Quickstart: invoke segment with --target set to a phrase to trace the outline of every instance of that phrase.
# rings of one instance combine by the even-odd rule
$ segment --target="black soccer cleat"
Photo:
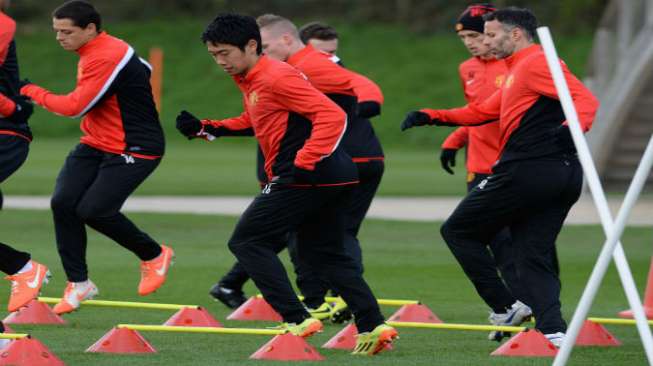
[[[247,301],[247,299],[242,291],[228,288],[222,286],[218,283],[212,287],[209,293],[214,299],[220,301],[226,306],[233,309],[237,308]]]

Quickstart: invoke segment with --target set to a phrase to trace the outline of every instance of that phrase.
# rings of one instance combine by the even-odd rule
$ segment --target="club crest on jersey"
[[[500,75],[496,76],[495,81],[495,85],[497,88],[501,88],[505,80],[505,75],[501,74],[503,75]]]
[[[514,75],[509,75],[505,81],[504,83],[504,87],[506,88],[510,88],[514,82]]]
[[[255,106],[257,103],[259,98],[257,93],[255,92],[257,91],[253,91],[249,94],[248,99],[248,104],[251,106]]]

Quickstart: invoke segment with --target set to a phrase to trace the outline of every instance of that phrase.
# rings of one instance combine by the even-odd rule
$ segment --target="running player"
[[[77,85],[73,91],[65,95],[57,95],[35,84],[27,84],[21,88],[21,93],[51,112],[75,118],[82,117],[81,128],[83,135],[79,144],[69,154],[59,174],[51,201],[58,249],[68,280],[62,299],[53,309],[58,314],[71,312],[78,308],[81,302],[98,294],[98,289],[89,278],[86,261],[87,225],[117,242],[141,259],[141,278],[138,288],[139,295],[144,296],[156,291],[165,281],[174,253],[169,247],[157,243],[119,211],[127,198],[158,166],[164,152],[164,137],[153,99],[149,81],[151,69],[127,43],[102,31],[100,15],[89,2],[74,0],[63,4],[53,12],[53,27],[62,49],[79,54]]]
[[[446,110],[425,109],[409,113],[402,125],[402,130],[415,126],[430,125],[474,125],[499,120],[500,132],[500,157],[491,174],[470,192],[441,227],[441,234],[482,298],[497,313],[509,310],[516,300],[497,275],[497,265],[484,245],[507,226],[512,236],[517,273],[525,294],[525,302],[532,308],[536,321],[536,327],[558,348],[564,339],[566,324],[561,315],[559,270],[555,242],[569,211],[580,195],[582,184],[582,171],[542,48],[534,43],[537,20],[529,10],[510,7],[485,15],[484,43],[490,47],[497,58],[505,60],[509,71],[502,88],[482,103],[471,103],[461,108]],[[598,108],[598,101],[586,87],[561,63],[584,132],[589,130]]]
[[[263,55],[260,31],[254,18],[232,14],[221,14],[214,19],[201,36],[209,52],[219,66],[232,77],[243,95],[244,112],[238,117],[216,120],[199,120],[184,110],[177,119],[179,130],[188,137],[206,137],[248,133],[256,136],[265,159],[264,167],[269,182],[242,215],[229,242],[229,247],[261,291],[265,299],[284,319],[283,328],[297,335],[308,336],[322,330],[322,323],[311,316],[297,298],[275,249],[280,241],[285,241],[289,232],[296,232],[299,257],[311,264],[341,294],[354,313],[359,334],[354,354],[371,355],[380,352],[398,336],[396,330],[385,324],[374,296],[358,270],[355,260],[345,252],[343,241],[345,227],[344,212],[352,186],[359,180],[355,165],[339,145],[346,128],[346,114],[333,102],[317,90],[292,66]]]

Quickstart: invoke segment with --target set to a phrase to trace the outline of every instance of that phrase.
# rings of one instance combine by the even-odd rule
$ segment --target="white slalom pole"
[[[653,162],[653,144],[650,144],[630,186],[615,225],[591,155],[582,131],[574,105],[549,31],[547,27],[540,27],[537,31],[566,117],[568,122],[575,145],[607,238],[575,313],[562,346],[554,361],[553,366],[562,366],[566,364],[581,327],[607,269],[611,258],[614,254],[615,263],[627,297],[634,314],[649,364],[653,365],[653,337],[649,328],[637,290],[619,239],[622,233],[628,216],[641,190]]]

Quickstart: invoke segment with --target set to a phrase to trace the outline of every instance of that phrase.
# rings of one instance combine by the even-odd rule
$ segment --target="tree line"
[[[456,18],[467,5],[481,1],[453,0],[264,0],[254,1],[232,0],[90,0],[108,21],[137,21],[155,18],[173,19],[177,17],[210,17],[218,12],[231,11],[255,15],[270,12],[294,18],[327,20],[332,19],[349,22],[375,22],[392,23],[405,26],[413,31],[428,33],[452,29]],[[494,0],[492,4],[501,7],[512,5],[529,8],[534,11],[542,23],[556,28],[566,33],[584,33],[592,31],[599,19],[608,0],[558,0],[536,1],[514,0]],[[12,16],[21,21],[34,21],[48,17],[51,12],[60,2],[52,0],[21,0],[14,2],[11,11]]]

